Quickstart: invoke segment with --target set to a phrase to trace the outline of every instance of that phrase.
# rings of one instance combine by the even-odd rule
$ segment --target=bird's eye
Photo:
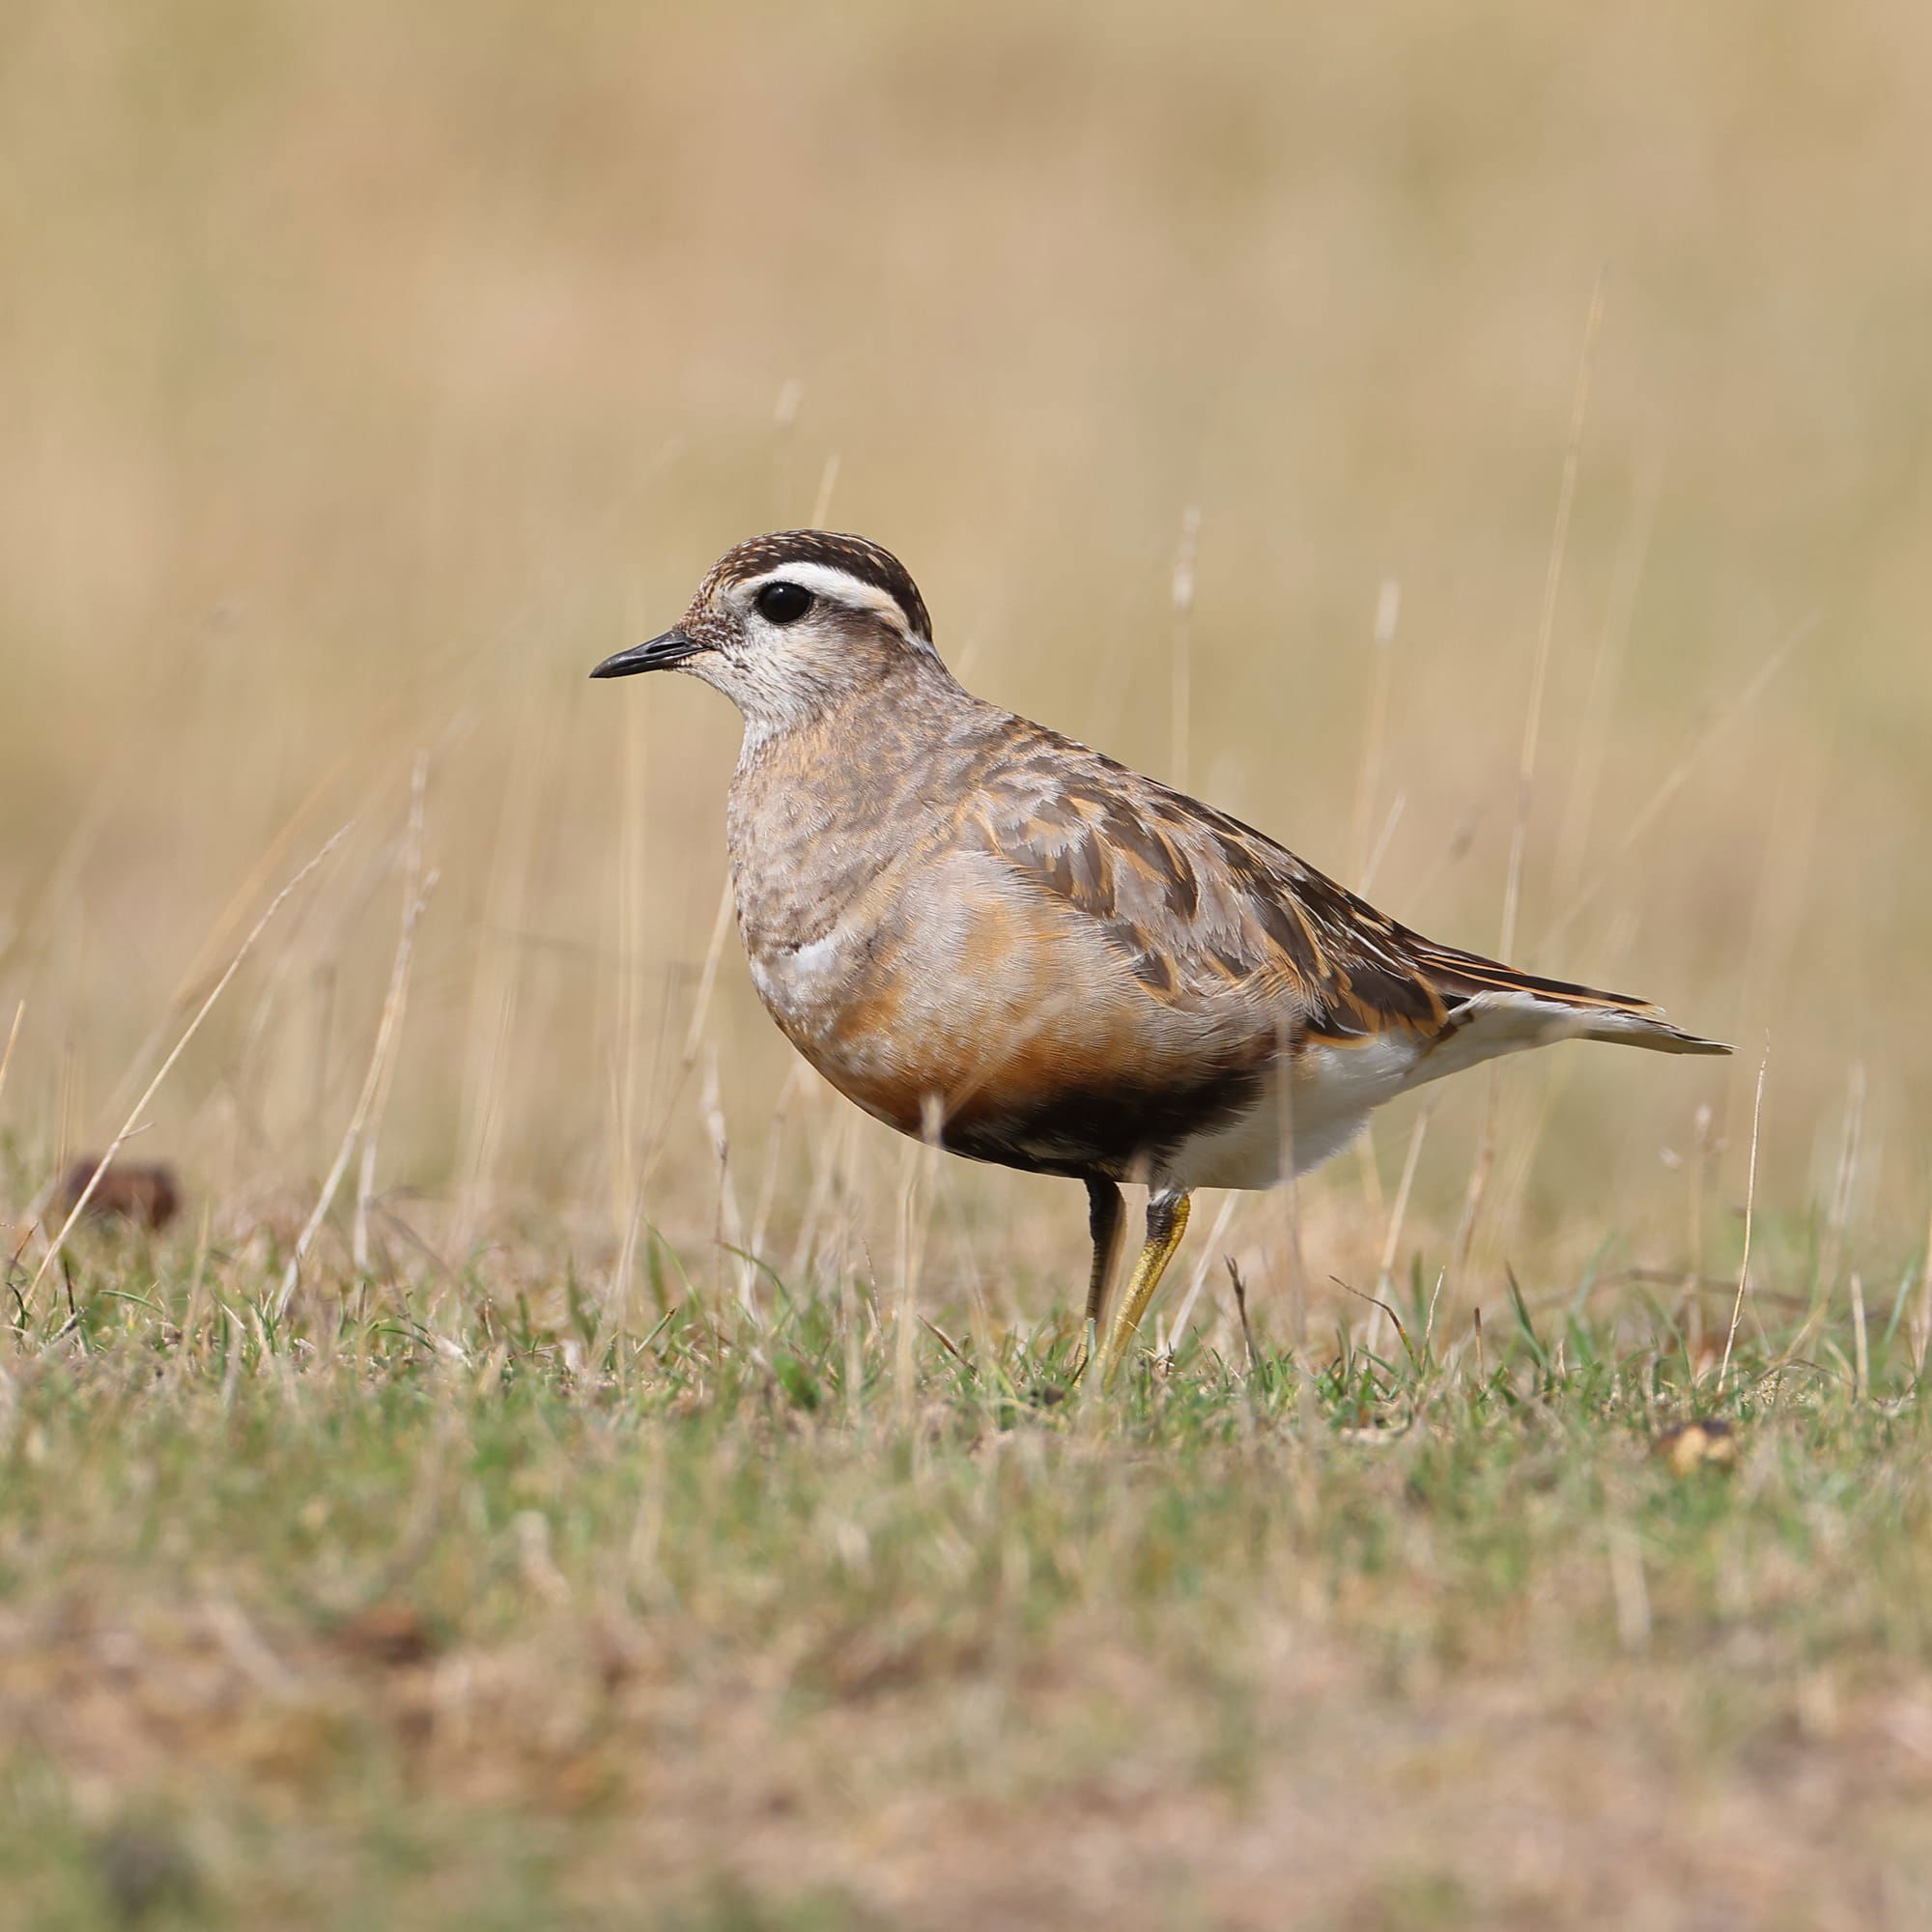
[[[810,608],[813,600],[811,594],[798,584],[781,581],[767,584],[758,592],[754,601],[757,611],[767,621],[780,626],[791,624],[803,616]]]

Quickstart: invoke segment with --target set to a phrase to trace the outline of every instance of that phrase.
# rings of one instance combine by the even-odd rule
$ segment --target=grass
[[[1932,1896],[1932,1868],[1915,1826],[1932,1784],[1932,1543],[1916,1276],[1858,1340],[1840,1314],[1793,1340],[1749,1326],[1722,1385],[1663,1305],[1634,1290],[1510,1291],[1477,1336],[1433,1334],[1421,1275],[1385,1354],[1347,1343],[1231,1360],[1198,1329],[1171,1361],[1145,1354],[1110,1401],[1065,1390],[1068,1334],[898,1333],[858,1298],[677,1299],[644,1331],[605,1335],[588,1308],[554,1326],[480,1265],[462,1294],[306,1292],[278,1327],[275,1263],[88,1244],[56,1304],[16,1330],[8,1365],[0,1575],[7,1892],[33,1924],[1068,1925],[1908,1923]],[[1723,1456],[1671,1455],[1673,1428],[1696,1418]]]

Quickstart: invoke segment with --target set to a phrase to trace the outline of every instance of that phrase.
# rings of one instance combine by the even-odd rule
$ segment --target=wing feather
[[[1522,1013],[1526,1045],[1539,1028],[1682,1052],[1726,1052],[1729,1048],[1679,1031],[1645,1000],[1537,976],[1427,938],[1394,921],[1254,828],[1027,721],[1008,719],[999,753],[983,767],[972,815],[974,837],[1028,887],[1094,921],[1150,997],[1171,1006],[1250,1004],[1257,1023],[1276,1032],[1286,1019],[1293,1039],[1350,1039],[1405,1030],[1428,1050],[1500,1007]]]

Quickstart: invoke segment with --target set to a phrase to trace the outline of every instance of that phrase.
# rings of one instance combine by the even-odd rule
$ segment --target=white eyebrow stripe
[[[910,619],[893,594],[841,568],[820,562],[802,559],[772,568],[755,577],[743,580],[737,587],[749,604],[765,584],[778,582],[789,582],[850,607],[867,610],[889,621],[915,644],[931,652],[931,641],[910,628]]]

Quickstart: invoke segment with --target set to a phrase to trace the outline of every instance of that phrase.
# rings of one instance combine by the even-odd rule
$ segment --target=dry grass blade
[[[1709,749],[1731,724],[1747,711],[1795,651],[1814,634],[1820,621],[1816,616],[1806,619],[1767,658],[1730,704],[1722,708],[1697,732],[1684,753],[1640,810],[1630,821],[1623,838],[1607,861],[1597,867],[1592,880],[1574,896],[1546,933],[1546,942],[1559,938],[1587,908],[1622,860],[1634,848],[1698,766]]]
[[[840,455],[835,451],[826,458],[810,519],[810,527],[825,528],[830,523],[831,505],[840,468]]]
[[[724,950],[731,928],[733,909],[732,886],[728,877],[723,883],[689,1026],[675,1071],[660,1111],[659,1122],[640,1164],[633,1199],[639,1200],[648,1185],[668,1146],[671,1122],[691,1073],[698,1063]]]
[[[1394,645],[1401,611],[1401,582],[1389,577],[1380,584],[1372,637],[1373,664],[1371,698],[1361,756],[1357,772],[1351,846],[1354,877],[1362,882],[1359,888],[1366,895],[1379,848],[1371,851],[1370,822],[1385,752],[1387,721],[1394,668]],[[1398,814],[1398,808],[1392,806],[1391,818]]]
[[[1756,1080],[1749,1149],[1743,1249],[1736,1294],[1719,1369],[1718,1386],[1721,1388],[1727,1377],[1748,1284],[1763,1097],[1769,1054],[1768,1042]]]
[[[396,1026],[383,1047],[375,1099],[362,1142],[354,1222],[353,1264],[358,1275],[366,1274],[370,1264],[369,1214],[374,1196],[379,1143],[397,1064],[402,1015],[399,1009]],[[413,903],[419,916],[428,892],[421,883],[428,764],[426,755],[419,755],[412,771],[406,903]],[[407,1000],[407,980],[398,1003]]]
[[[1171,681],[1172,686],[1171,749],[1172,782],[1182,791],[1188,787],[1192,699],[1192,619],[1196,589],[1198,542],[1202,519],[1200,509],[1191,506],[1183,512],[1172,577],[1171,597],[1173,615]]]
[[[1252,1374],[1260,1356],[1250,1320],[1245,1283],[1235,1256],[1224,1256],[1224,1264],[1230,1279],[1245,1347],[1247,1371]]]
[[[1932,1216],[1928,1216],[1919,1287],[1919,1308],[1913,1347],[1915,1376],[1923,1376],[1928,1341],[1932,1339]]]
[[[1625,534],[1619,546],[1605,615],[1600,629],[1586,695],[1576,735],[1570,784],[1557,840],[1555,873],[1566,895],[1574,895],[1587,855],[1601,781],[1611,740],[1610,724],[1649,557],[1662,484],[1662,465],[1654,459],[1646,463],[1637,485]]]
[[[1418,1111],[1412,1129],[1394,1203],[1391,1208],[1378,1268],[1378,1283],[1385,1286],[1391,1279],[1400,1244],[1403,1228],[1424,1140],[1431,1120],[1431,1109],[1424,1108]]]
[[[183,974],[108,1103],[114,1109],[138,1075],[138,1071],[165,1037],[170,1021],[185,1009],[221,958],[227,943],[252,903],[337,784],[377,743],[387,717],[380,713],[365,722],[355,740],[345,747],[316,779],[251,865],[196,951],[187,971]]]
[[[1194,1310],[1217,1257],[1222,1253],[1221,1244],[1238,1203],[1238,1196],[1231,1191],[1222,1201],[1184,1293],[1177,1307],[1169,1328],[1166,1352],[1171,1357],[1186,1331]]]
[[[252,928],[128,1114],[121,1129],[115,1135],[41,1262],[25,1294],[29,1301],[66,1244],[66,1240],[85,1211],[119,1150],[138,1129],[140,1118],[271,921],[298,888],[327,860],[352,828],[347,824],[340,828],[278,893]]]
[[[1393,1305],[1378,1295],[1369,1293],[1357,1289],[1339,1276],[1330,1275],[1330,1281],[1348,1294],[1386,1315],[1394,1326],[1398,1339],[1407,1346],[1407,1331],[1399,1314]]]
[[[298,1283],[301,1264],[318,1235],[358,1142],[370,1122],[407,1005],[408,985],[416,931],[438,875],[421,876],[424,772],[420,759],[415,768],[406,864],[406,886],[401,932],[368,1069],[349,1124],[314,1208],[296,1243],[273,1302],[276,1320],[284,1314]]]
[[[8,1074],[23,1019],[26,1002],[22,999],[16,1006],[4,1049],[0,1049],[0,1097],[4,1097]]]
[[[1507,871],[1498,956],[1509,960],[1515,945],[1531,803],[1560,586],[1574,508],[1582,440],[1587,415],[1595,350],[1605,304],[1606,276],[1601,269],[1593,287],[1564,457],[1554,526],[1548,559],[1530,691],[1520,755],[1518,787]]]
[[[1506,873],[1498,956],[1508,961],[1514,953],[1532,797],[1558,596],[1573,512],[1590,389],[1595,347],[1605,302],[1605,275],[1600,269],[1593,290],[1580,356],[1546,574],[1530,689],[1520,753],[1517,793]],[[1468,1264],[1494,1166],[1499,1129],[1500,1089],[1495,1071],[1489,1072],[1484,1122],[1470,1172],[1454,1246],[1454,1271],[1460,1279]]]

